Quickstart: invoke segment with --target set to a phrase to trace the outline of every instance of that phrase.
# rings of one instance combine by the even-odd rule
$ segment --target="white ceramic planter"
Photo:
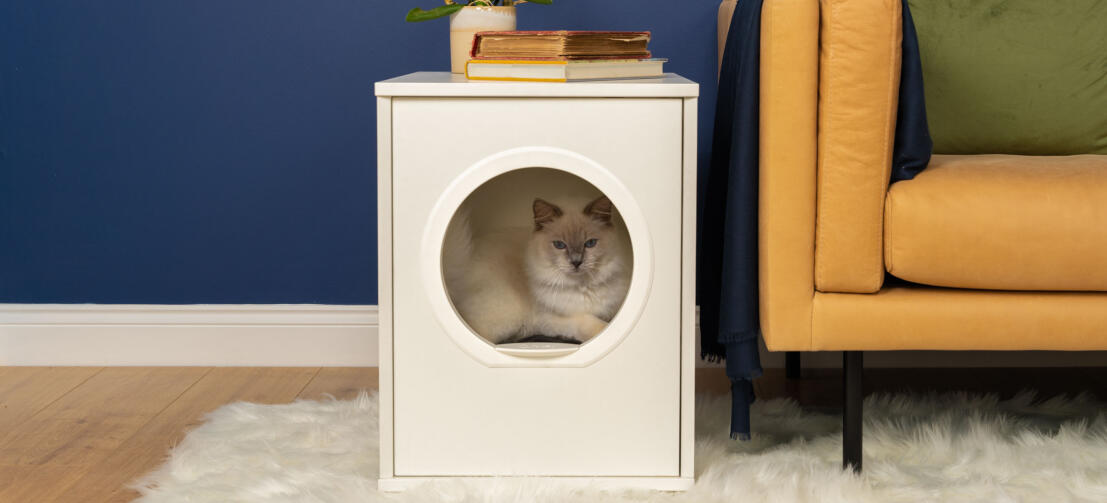
[[[516,29],[516,10],[514,6],[500,6],[496,7],[482,6],[474,6],[463,8],[450,16],[450,37],[451,69],[452,73],[465,73],[465,64],[469,57],[474,34],[481,31],[508,31]]]

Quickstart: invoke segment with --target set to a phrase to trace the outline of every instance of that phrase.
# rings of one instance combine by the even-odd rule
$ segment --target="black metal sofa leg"
[[[785,352],[785,365],[786,379],[792,380],[793,379],[800,379],[802,374],[801,359],[801,353],[797,351]]]
[[[843,357],[843,468],[852,467],[853,471],[859,473],[862,468],[862,416],[863,390],[862,386],[863,352],[859,351],[845,351]]]

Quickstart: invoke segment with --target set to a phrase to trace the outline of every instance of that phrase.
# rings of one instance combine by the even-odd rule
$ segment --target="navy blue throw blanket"
[[[718,91],[711,161],[706,178],[699,264],[698,298],[701,306],[701,356],[710,360],[725,359],[732,390],[731,438],[748,439],[750,434],[749,406],[754,400],[752,380],[762,374],[758,351],[759,319],[758,266],[759,55],[761,0],[740,0],[733,15],[725,46]],[[903,18],[902,67],[891,182],[910,179],[927,166],[931,152],[931,143],[926,119],[921,66],[917,38],[906,0],[902,0]]]

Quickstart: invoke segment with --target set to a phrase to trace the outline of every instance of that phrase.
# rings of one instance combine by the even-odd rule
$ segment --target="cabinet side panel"
[[[683,122],[682,228],[681,275],[681,345],[680,353],[681,367],[681,430],[680,434],[681,454],[680,472],[682,477],[694,477],[695,383],[695,364],[697,356],[695,352],[695,286],[696,246],[697,184],[697,99],[684,99]]]
[[[378,246],[379,354],[380,478],[390,478],[394,476],[393,457],[393,359],[392,343],[393,339],[392,280],[392,99],[380,97],[377,101],[377,154]]]

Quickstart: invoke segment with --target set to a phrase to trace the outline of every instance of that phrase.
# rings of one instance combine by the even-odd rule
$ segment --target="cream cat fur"
[[[619,309],[626,295],[630,278],[630,258],[624,241],[613,224],[614,207],[606,197],[601,197],[574,211],[565,212],[558,206],[540,199],[533,202],[534,228],[505,229],[473,237],[467,210],[459,212],[447,236],[443,254],[445,280],[454,306],[473,330],[493,343],[509,342],[537,335],[569,338],[584,342],[601,332]]]

